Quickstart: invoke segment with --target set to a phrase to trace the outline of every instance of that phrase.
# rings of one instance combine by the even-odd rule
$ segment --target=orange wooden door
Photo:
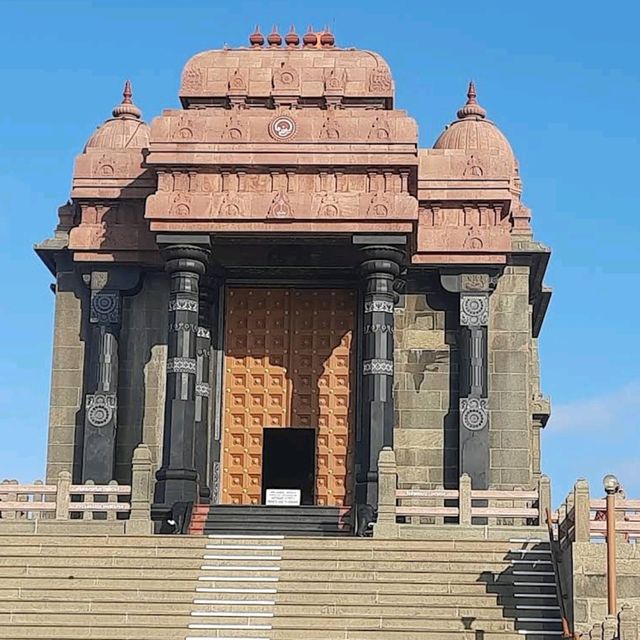
[[[263,428],[312,428],[316,430],[316,505],[340,506],[351,503],[353,446],[351,388],[355,296],[354,291],[269,288],[229,288],[226,310],[225,349],[223,463],[223,502],[234,504],[261,504],[261,492]]]

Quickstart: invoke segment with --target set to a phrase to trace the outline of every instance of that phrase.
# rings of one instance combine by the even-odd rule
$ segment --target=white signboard
[[[266,489],[266,505],[279,506],[299,506],[301,499],[301,490],[297,489]]]

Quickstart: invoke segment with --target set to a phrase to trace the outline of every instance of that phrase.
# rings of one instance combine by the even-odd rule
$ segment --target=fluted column
[[[209,500],[211,496],[208,473],[211,434],[209,424],[211,389],[211,339],[214,319],[217,315],[217,308],[213,309],[217,293],[214,282],[209,278],[203,278],[200,288],[199,317],[196,344],[196,376],[195,399],[195,467],[200,480],[200,498],[205,501]]]
[[[393,398],[394,374],[394,304],[396,297],[394,283],[401,270],[401,265],[404,259],[404,252],[395,246],[381,245],[369,245],[361,248],[360,274],[364,282],[363,317],[361,343],[362,365],[361,422],[361,429],[356,456],[356,503],[376,507],[378,498],[378,457],[383,447],[392,447],[394,411]]]
[[[195,456],[196,426],[197,337],[199,322],[199,279],[205,272],[209,257],[208,245],[204,243],[198,245],[186,244],[168,244],[163,251],[166,262],[166,269],[170,276],[169,319],[167,349],[166,385],[162,465],[156,475],[157,479],[155,503],[170,508],[175,502],[195,502],[198,497],[198,475]]]

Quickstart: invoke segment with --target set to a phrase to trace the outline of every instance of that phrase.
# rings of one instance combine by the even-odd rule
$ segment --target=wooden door
[[[260,504],[261,495],[263,428],[314,428],[316,432],[316,505],[340,506],[351,504],[353,447],[351,366],[353,358],[353,330],[355,319],[355,295],[353,291],[340,289],[238,288],[229,288],[226,309],[225,350],[223,464],[223,502],[234,504]]]

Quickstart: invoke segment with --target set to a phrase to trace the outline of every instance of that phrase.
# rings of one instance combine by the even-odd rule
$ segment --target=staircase
[[[37,639],[148,640],[452,640],[555,640],[562,637],[548,542],[537,537],[490,539],[386,540],[345,537],[298,537],[225,533],[206,536],[88,536],[0,535],[0,638],[15,640]]]
[[[194,507],[190,528],[191,533],[246,535],[329,536],[351,535],[351,508],[308,506],[285,507],[281,506],[201,505]]]
[[[214,597],[198,598],[193,602],[213,608],[208,612],[195,609],[190,629],[211,632],[209,638],[232,637],[272,640],[479,640],[513,640],[528,636],[534,640],[555,639],[562,635],[548,543],[538,539],[519,538],[505,541],[476,540],[390,541],[366,539],[315,539],[309,538],[210,536],[200,581],[207,584],[197,591]]]
[[[111,640],[184,640],[193,607],[194,590],[201,570],[205,539],[185,536],[63,535],[21,535],[0,535],[0,638],[14,640],[75,640],[82,639]]]

